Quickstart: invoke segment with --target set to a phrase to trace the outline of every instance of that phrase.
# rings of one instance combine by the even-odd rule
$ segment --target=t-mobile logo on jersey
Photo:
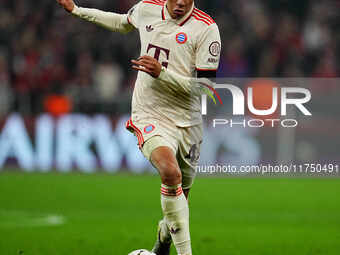
[[[278,122],[284,127],[296,127],[299,122],[295,119],[264,119],[263,116],[271,116],[276,113],[280,105],[281,107],[280,116],[286,116],[290,114],[287,111],[287,106],[292,105],[296,107],[291,110],[298,110],[305,116],[312,116],[312,113],[306,108],[305,104],[311,100],[311,93],[309,89],[298,87],[281,87],[279,92],[279,87],[271,87],[271,106],[266,109],[257,109],[254,102],[257,101],[253,94],[253,89],[251,86],[247,88],[247,95],[238,87],[230,84],[216,84],[213,87],[209,86],[214,95],[218,98],[220,103],[223,104],[220,96],[216,90],[219,89],[224,89],[231,93],[233,100],[232,112],[234,116],[246,116],[245,106],[247,105],[249,114],[261,117],[258,119],[239,120],[236,122],[231,119],[213,119],[213,127],[220,125],[227,125],[231,127],[234,125],[240,125],[244,127],[263,127],[268,123],[274,128]],[[207,115],[207,95],[202,95],[202,115]],[[245,99],[247,97],[247,104],[245,104]]]
[[[166,60],[170,60],[169,59],[170,50],[168,49],[163,48],[152,44],[149,44],[147,50],[147,52],[148,54],[151,49],[155,49],[154,57],[158,62],[160,57],[161,52],[164,52],[166,55]],[[168,67],[168,62],[164,62],[160,63],[166,68]]]

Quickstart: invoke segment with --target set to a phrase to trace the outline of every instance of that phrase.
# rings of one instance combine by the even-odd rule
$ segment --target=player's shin
[[[189,211],[188,204],[180,184],[175,186],[167,186],[162,183],[161,192],[161,200],[162,208],[165,220],[170,231],[171,236],[174,244],[179,255],[192,255],[191,246],[189,226]]]

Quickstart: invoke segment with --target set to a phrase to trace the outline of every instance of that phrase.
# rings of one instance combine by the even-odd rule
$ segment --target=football
[[[136,250],[128,254],[129,255],[156,255],[156,254],[144,249],[138,249],[140,250]]]

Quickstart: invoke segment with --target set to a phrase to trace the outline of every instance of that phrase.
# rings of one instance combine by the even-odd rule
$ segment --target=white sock
[[[161,200],[162,208],[165,220],[170,232],[172,239],[177,251],[178,255],[192,255],[191,246],[189,226],[189,209],[188,204],[182,189],[181,184],[174,186],[167,186],[162,183],[161,192]]]

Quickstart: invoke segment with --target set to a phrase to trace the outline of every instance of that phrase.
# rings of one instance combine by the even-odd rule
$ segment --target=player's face
[[[167,8],[172,18],[177,19],[179,19],[187,14],[191,9],[194,0],[168,0],[167,3]]]

